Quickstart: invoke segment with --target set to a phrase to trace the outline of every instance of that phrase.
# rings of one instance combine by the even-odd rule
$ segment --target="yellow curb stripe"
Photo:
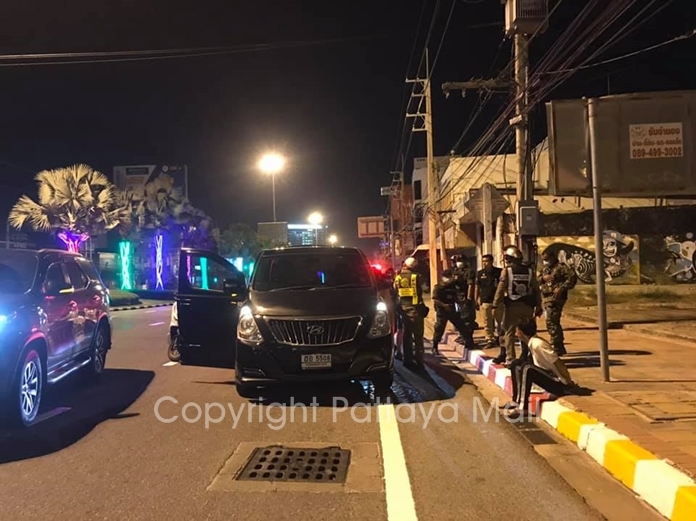
[[[571,411],[561,412],[558,418],[558,422],[556,430],[565,437],[575,443],[577,443],[579,439],[581,430],[584,425],[591,425],[598,424],[598,421],[582,413]]]
[[[677,490],[671,521],[694,521],[696,518],[696,486],[682,486]]]
[[[606,443],[604,455],[604,462],[602,466],[620,481],[633,491],[634,480],[636,467],[636,463],[641,460],[656,460],[656,456],[629,440],[613,440]]]

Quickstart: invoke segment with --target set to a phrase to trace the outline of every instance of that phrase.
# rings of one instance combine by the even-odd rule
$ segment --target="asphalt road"
[[[455,379],[456,395],[440,400],[435,388],[404,370],[388,396],[375,396],[368,384],[297,390],[293,396],[295,404],[317,401],[319,406],[303,410],[277,406],[253,404],[235,394],[232,370],[166,364],[165,338],[170,308],[115,312],[115,341],[102,382],[90,385],[76,379],[61,384],[44,406],[43,420],[28,432],[0,432],[0,519],[161,519],[328,520],[368,519],[397,521],[491,519],[584,521],[602,518],[539,456],[514,426],[493,416],[485,422],[476,402],[482,398],[464,378]],[[277,484],[235,481],[234,474],[253,448],[276,444],[307,450],[332,446],[352,451],[346,484],[324,483]],[[209,408],[209,416],[219,423],[186,422],[181,413],[188,402]],[[196,409],[192,405],[183,412],[195,420]],[[268,398],[289,402],[289,395]]]

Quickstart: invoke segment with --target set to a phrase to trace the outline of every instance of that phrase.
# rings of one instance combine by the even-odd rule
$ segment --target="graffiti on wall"
[[[616,231],[609,230],[604,232],[602,258],[606,282],[620,284],[640,284],[641,278],[640,273],[639,240],[637,236],[623,235]],[[593,236],[564,236],[562,237],[539,237],[537,241],[540,254],[549,251],[556,253],[560,261],[566,263],[575,270],[579,282],[587,284],[595,284],[596,270],[596,261]]]
[[[666,274],[679,283],[696,282],[696,269],[694,265],[696,249],[696,244],[693,233],[687,233],[684,237],[685,240],[681,240],[677,237],[671,236],[665,238],[665,242],[666,248],[670,256],[668,263],[665,269]]]

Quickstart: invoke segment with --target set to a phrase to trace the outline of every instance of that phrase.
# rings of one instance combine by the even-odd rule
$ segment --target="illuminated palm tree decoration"
[[[163,252],[164,246],[163,231],[176,229],[190,222],[197,212],[183,194],[180,188],[175,187],[174,180],[171,176],[161,175],[141,187],[133,188],[124,193],[124,200],[131,210],[132,214],[132,219],[138,230],[154,230],[155,262],[156,289],[163,289],[162,273],[163,269]]]
[[[70,167],[42,171],[34,177],[38,184],[38,200],[35,201],[26,195],[21,196],[10,212],[8,219],[11,226],[20,230],[27,225],[37,232],[54,233],[67,247],[69,251],[79,252],[80,245],[92,235],[100,235],[119,226],[127,226],[130,219],[129,210],[118,203],[116,187],[101,173],[84,164],[78,164]]]

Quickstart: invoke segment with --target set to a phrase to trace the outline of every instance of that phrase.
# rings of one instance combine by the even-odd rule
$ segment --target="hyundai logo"
[[[310,335],[316,336],[321,335],[324,333],[324,327],[319,325],[312,325],[307,328],[307,333]]]

